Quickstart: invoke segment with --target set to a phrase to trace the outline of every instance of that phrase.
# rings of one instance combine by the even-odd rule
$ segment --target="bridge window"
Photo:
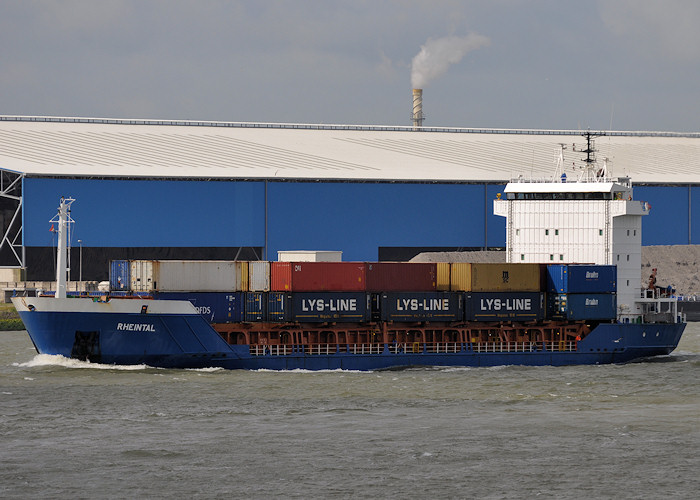
[[[591,193],[507,193],[507,199],[510,200],[609,200],[613,199],[613,193],[593,192]]]

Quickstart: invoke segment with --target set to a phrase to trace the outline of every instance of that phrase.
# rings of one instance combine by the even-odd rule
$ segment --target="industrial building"
[[[62,196],[73,197],[71,243],[71,279],[106,280],[110,259],[208,259],[275,260],[279,250],[342,250],[344,260],[405,260],[424,250],[492,249],[505,247],[505,220],[493,214],[493,202],[508,180],[519,175],[551,179],[562,144],[570,177],[586,155],[584,131],[540,130],[511,130],[137,120],[1,116],[0,121],[0,267],[23,270],[25,280],[54,280],[56,235],[50,222]],[[630,176],[636,199],[649,201],[651,214],[643,220],[642,245],[700,244],[700,133],[608,131],[596,139],[597,157],[614,176]]]

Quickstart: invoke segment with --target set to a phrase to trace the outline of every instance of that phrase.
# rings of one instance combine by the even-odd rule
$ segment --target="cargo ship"
[[[586,166],[574,181],[561,171],[563,151],[556,175],[548,179],[513,179],[494,203],[494,213],[506,217],[506,263],[482,263],[156,261],[113,261],[110,270],[110,291],[70,296],[66,284],[66,252],[71,199],[62,199],[58,210],[57,289],[54,296],[16,297],[12,299],[38,352],[101,363],[176,368],[376,370],[421,366],[559,365],[621,363],[673,352],[686,326],[676,300],[657,289],[641,288],[641,218],[649,213],[649,204],[634,200],[629,178],[612,178],[592,161],[592,136],[587,134]]]

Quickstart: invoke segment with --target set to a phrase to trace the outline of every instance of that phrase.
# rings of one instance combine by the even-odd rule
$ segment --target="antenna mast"
[[[69,234],[69,225],[75,221],[70,217],[70,206],[76,199],[62,197],[59,206],[57,215],[48,222],[58,223],[57,263],[57,271],[56,278],[57,286],[55,298],[67,298],[67,275],[68,269],[67,262],[68,258]]]
[[[589,129],[586,133],[581,135],[586,138],[586,149],[579,151],[586,154],[586,157],[581,159],[585,164],[580,180],[594,182],[599,181],[604,179],[606,175],[605,168],[597,170],[597,164],[595,144],[594,138],[606,135],[605,133],[592,134]]]

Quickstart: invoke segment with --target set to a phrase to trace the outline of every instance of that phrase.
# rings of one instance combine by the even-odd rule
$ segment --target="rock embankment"
[[[653,268],[657,268],[657,286],[671,286],[676,289],[678,295],[700,295],[700,245],[664,245],[660,246],[648,246],[642,247],[642,281],[647,284]]]

